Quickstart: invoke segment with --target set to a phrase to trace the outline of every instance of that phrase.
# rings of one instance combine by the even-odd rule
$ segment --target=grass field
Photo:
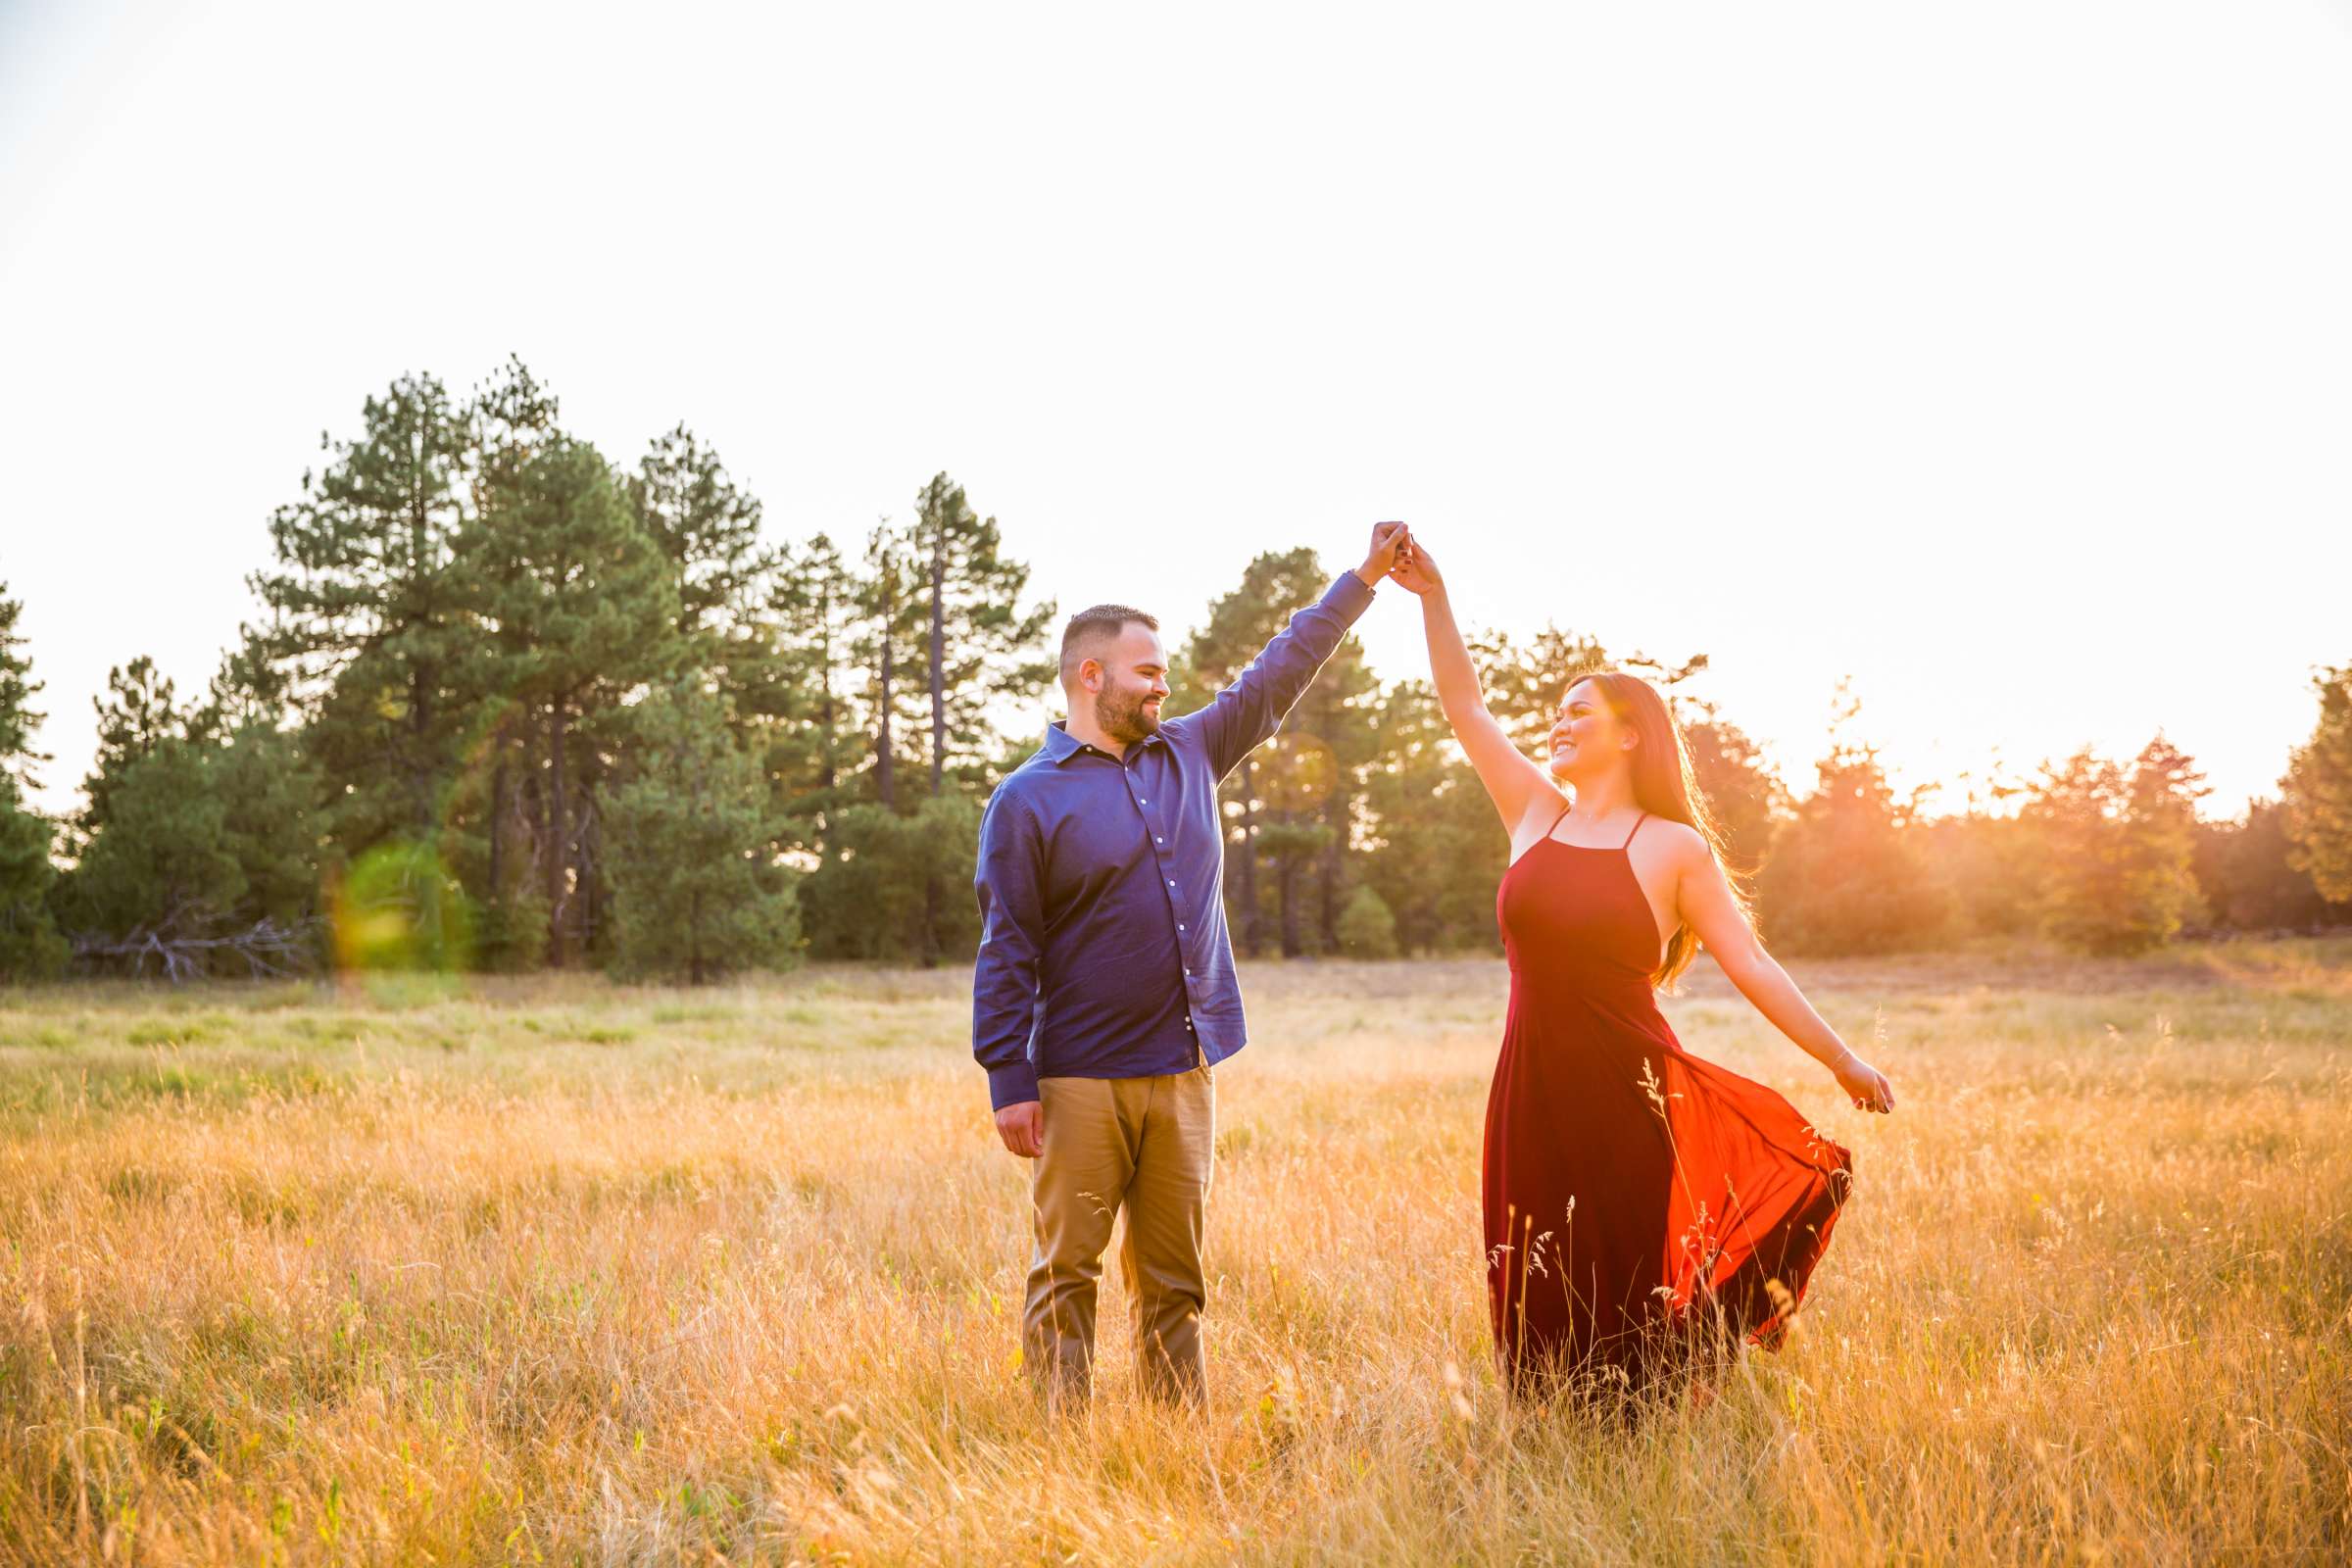
[[[1720,1398],[1626,1438],[1504,1403],[1489,1363],[1476,1202],[1480,1123],[1506,976],[1490,961],[1247,967],[1254,1044],[1219,1080],[1220,1137],[1211,1205],[1210,1404],[1187,1417],[1137,1402],[1114,1269],[1105,1284],[1103,1392],[1083,1419],[1042,1422],[1015,1363],[1027,1200],[1023,1169],[996,1146],[967,1044],[967,975],[822,971],[707,993],[620,990],[591,980],[391,989],[64,989],[0,996],[0,1552],[18,1562],[1551,1561],[2340,1561],[2352,1552],[2352,941],[2187,949],[2143,965],[1937,960],[1798,967],[1825,1012],[1895,1079],[1902,1109],[1868,1119],[1708,974],[1669,1010],[1688,1047],[1781,1087],[1858,1155],[1856,1191],[1787,1351],[1745,1360]]]

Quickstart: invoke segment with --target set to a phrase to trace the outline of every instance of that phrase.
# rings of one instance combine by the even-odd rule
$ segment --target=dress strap
[[[1571,801],[1546,828],[1544,837],[1548,838],[1555,832],[1558,825],[1573,808],[1573,801]]]
[[[1644,812],[1638,820],[1621,847],[1621,851],[1629,849],[1635,835],[1639,833],[1641,827],[1646,820],[1648,813]]]

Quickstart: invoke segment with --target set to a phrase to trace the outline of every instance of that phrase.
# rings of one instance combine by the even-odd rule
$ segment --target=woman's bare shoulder
[[[1692,864],[1709,857],[1707,842],[1697,830],[1689,824],[1664,818],[1653,818],[1640,829],[1640,838],[1646,839],[1656,835],[1656,848],[1665,851],[1669,858],[1678,865]]]

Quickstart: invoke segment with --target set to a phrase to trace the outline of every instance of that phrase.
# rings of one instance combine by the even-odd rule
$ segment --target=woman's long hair
[[[1630,762],[1636,804],[1649,814],[1684,823],[1700,835],[1731,888],[1743,918],[1752,921],[1752,899],[1745,874],[1734,866],[1722,830],[1694,777],[1678,723],[1662,698],[1646,679],[1623,670],[1605,669],[1580,673],[1570,681],[1570,689],[1587,680],[1594,684],[1614,715],[1636,733],[1639,740]],[[1695,931],[1685,921],[1674,930],[1652,983],[1665,990],[1691,964],[1699,945]]]

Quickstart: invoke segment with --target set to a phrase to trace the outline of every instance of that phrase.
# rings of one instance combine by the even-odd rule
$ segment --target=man
[[[1404,524],[1378,524],[1364,564],[1339,576],[1316,605],[1298,612],[1242,674],[1203,710],[1161,724],[1168,665],[1153,617],[1124,606],[1101,606],[1076,614],[1065,628],[1059,668],[1070,715],[993,795],[981,825],[976,886],[984,925],[974,981],[974,1054],[988,1073],[998,1131],[1009,1152],[1031,1159],[1035,1245],[1022,1326],[1024,1363],[1053,1401],[1089,1393],[1100,1262],[1118,1210],[1127,1211],[1120,1261],[1131,1298],[1142,1387],[1153,1396],[1198,1401],[1204,1384],[1202,1237],[1213,1148],[1213,1066],[1244,1046],[1245,1022],[1223,908],[1220,781],[1274,731],[1392,569]]]

